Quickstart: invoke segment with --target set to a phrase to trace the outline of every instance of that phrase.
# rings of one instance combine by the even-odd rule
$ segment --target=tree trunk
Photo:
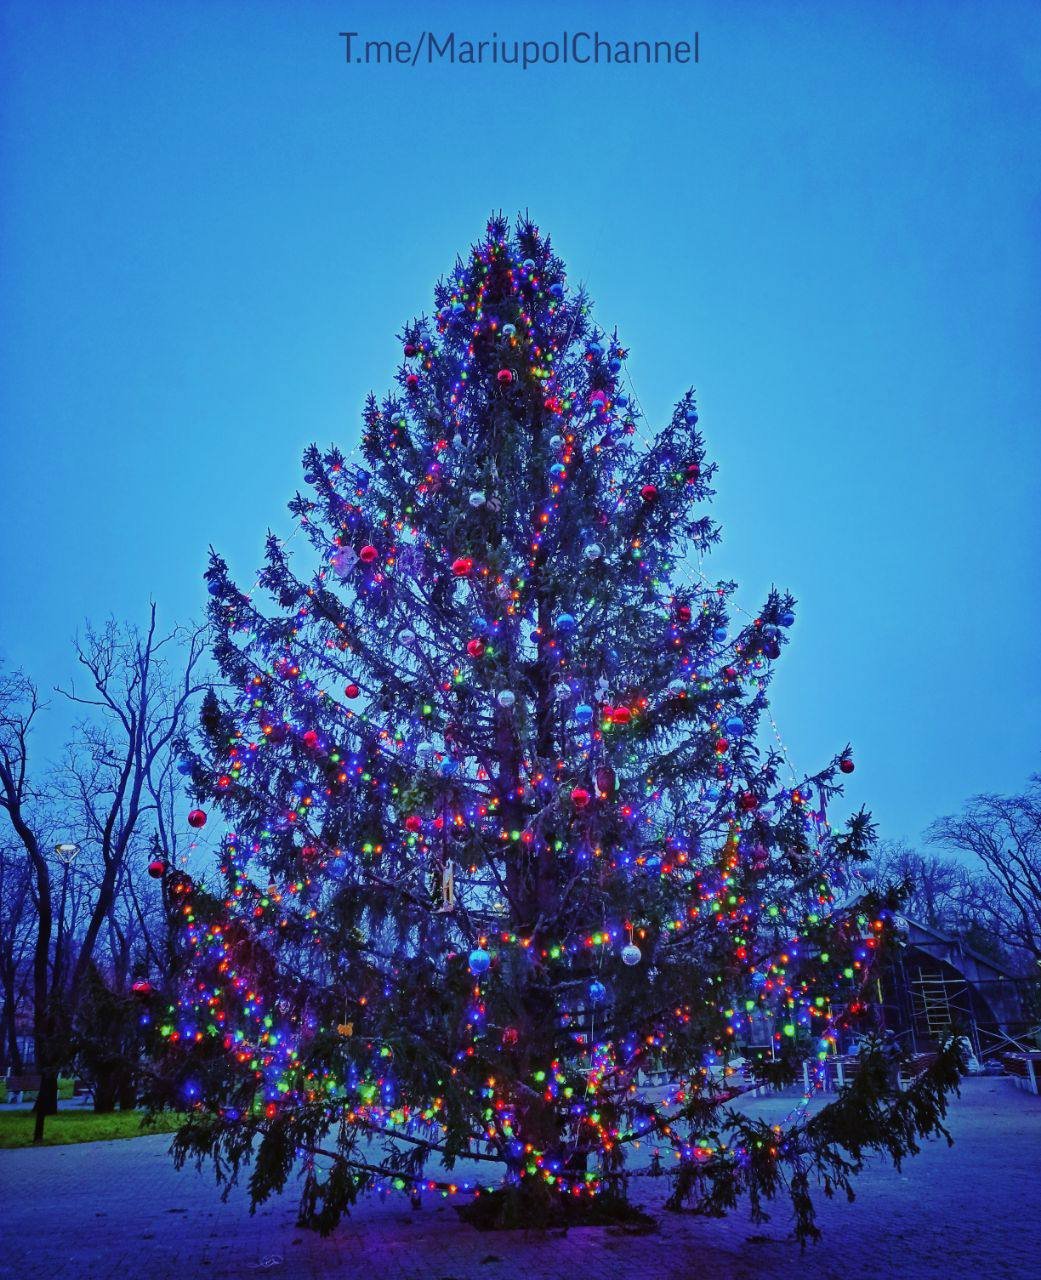
[[[115,1110],[118,1096],[119,1086],[117,1072],[111,1068],[103,1068],[95,1071],[94,1086],[94,1113],[110,1113]]]
[[[33,1110],[35,1117],[33,1143],[38,1144],[43,1142],[45,1116],[56,1114],[58,1109],[58,1078],[57,1071],[41,1073],[41,1083]]]

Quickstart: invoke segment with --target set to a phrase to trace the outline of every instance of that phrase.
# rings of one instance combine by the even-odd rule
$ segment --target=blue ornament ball
[[[484,973],[489,969],[491,962],[491,958],[489,953],[484,948],[478,947],[471,951],[468,958],[469,967],[471,972],[475,975],[480,975]]]
[[[577,625],[575,617],[568,613],[562,613],[557,617],[556,624],[556,629],[559,634],[566,635],[573,633]]]
[[[603,983],[597,980],[593,980],[590,984],[588,991],[589,1001],[594,1004],[599,1004],[604,1002],[607,997],[607,990]]]
[[[795,615],[793,611],[787,610],[780,615],[778,620],[781,626],[788,628],[794,624],[795,620]]]
[[[574,710],[574,717],[576,722],[581,726],[589,725],[592,721],[594,715],[594,711],[592,706],[586,703],[579,703]]]
[[[732,737],[741,736],[745,733],[745,724],[742,718],[736,715],[731,715],[725,722],[725,730],[728,735]]]

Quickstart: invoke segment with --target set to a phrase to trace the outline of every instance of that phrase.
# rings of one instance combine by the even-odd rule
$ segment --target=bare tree
[[[127,872],[134,852],[142,849],[147,830],[170,825],[170,810],[160,804],[175,742],[184,731],[194,698],[203,688],[196,676],[204,646],[202,628],[158,634],[154,603],[144,632],[109,622],[101,631],[88,627],[75,655],[88,680],[59,691],[85,712],[47,790],[35,785],[30,767],[30,736],[42,707],[35,684],[20,672],[0,679],[0,811],[5,812],[29,873],[36,923],[33,942],[32,997],[36,1064],[42,1080],[36,1106],[36,1141],[42,1140],[44,1116],[56,1110],[58,1072],[71,1055],[74,1012],[87,975],[92,971],[101,938],[111,943],[119,936],[109,929],[120,904],[134,901]],[[70,887],[68,864],[59,874],[50,857],[54,806],[60,803],[64,831],[71,829],[84,852]]]
[[[1022,793],[1011,796],[984,794],[973,797],[966,804],[961,814],[938,819],[930,828],[929,837],[941,846],[973,855],[981,862],[996,891],[988,895],[985,905],[994,927],[1009,944],[1041,963],[1041,775],[1033,775]]]
[[[31,954],[31,935],[33,903],[29,870],[20,846],[10,840],[0,841],[0,1069],[11,1069],[20,1075],[22,1068],[22,1058],[18,1035],[19,1015],[29,996],[25,959]]]

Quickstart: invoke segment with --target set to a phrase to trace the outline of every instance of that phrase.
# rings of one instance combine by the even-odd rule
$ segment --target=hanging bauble
[[[166,860],[160,858],[155,858],[148,863],[148,872],[149,876],[155,879],[160,879],[165,873],[167,866]]]
[[[192,828],[199,829],[203,827],[207,820],[207,815],[205,811],[201,809],[194,809],[189,812],[187,819],[188,823]]]
[[[572,690],[567,680],[561,680],[557,685],[554,691],[554,698],[556,702],[561,703],[570,700],[572,694]]]
[[[658,495],[658,491],[656,486],[652,484],[646,484],[641,488],[640,493],[641,499],[646,503],[654,502]]]
[[[590,984],[588,990],[588,997],[591,1003],[595,1005],[602,1003],[607,999],[607,990],[603,983],[598,980],[593,980]]]
[[[576,808],[583,809],[589,805],[591,798],[590,792],[586,788],[578,786],[572,789],[571,794],[571,799]]]
[[[302,742],[310,749],[316,749],[319,744],[319,736],[316,730],[311,729],[304,732],[302,736]]]
[[[451,566],[452,572],[456,577],[466,577],[472,572],[474,563],[471,557],[458,557],[453,561]]]
[[[529,257],[523,260],[522,266],[526,271],[530,272],[534,270],[536,265],[535,261]]]
[[[589,398],[590,406],[597,412],[602,412],[606,409],[607,395],[602,389],[597,389],[592,392]]]
[[[618,706],[611,709],[610,715],[610,719],[613,724],[623,726],[629,724],[632,718],[632,713],[629,707],[622,706]]]
[[[616,373],[620,371],[623,363],[615,356],[610,359],[609,363],[609,367],[612,372]]]
[[[499,706],[507,710],[512,708],[516,702],[516,695],[510,690],[502,690],[497,696],[497,701]]]
[[[183,758],[177,761],[177,770],[180,775],[187,776],[191,774],[193,769],[193,762],[189,759]]]
[[[604,349],[601,343],[595,340],[592,340],[587,343],[586,349],[587,353],[594,357],[598,356],[603,354]]]
[[[615,772],[610,766],[603,765],[598,767],[595,772],[595,783],[597,791],[601,796],[607,797],[614,794],[617,783]]]
[[[564,291],[563,285],[559,283],[555,283],[550,286],[549,292],[551,296],[558,299],[563,297]]]
[[[378,551],[376,547],[370,544],[365,544],[360,550],[358,554],[361,561],[366,564],[371,564],[375,562],[378,557]]]
[[[351,573],[358,559],[357,552],[351,547],[340,547],[332,554],[330,562],[333,569],[340,577],[346,577]]]
[[[771,660],[776,660],[780,654],[780,647],[778,643],[775,639],[767,639],[762,646],[762,650],[765,656]]]
[[[566,467],[561,463],[555,463],[550,468],[550,476],[554,482],[558,482],[564,479],[566,475]]]
[[[474,659],[480,658],[485,653],[485,645],[483,641],[477,638],[473,638],[467,642],[466,648],[469,656]]]
[[[623,964],[629,967],[633,967],[639,964],[642,958],[642,954],[639,948],[633,942],[629,942],[621,951],[621,957]]]
[[[352,682],[347,685],[344,691],[347,698],[352,700],[357,698],[360,693],[360,686],[357,684]]]
[[[845,757],[840,760],[839,767],[842,773],[847,774],[851,774],[855,769],[854,761],[850,757]]]
[[[592,706],[586,703],[579,703],[574,710],[574,720],[581,726],[586,726],[590,724],[594,715],[594,711]]]
[[[468,501],[471,508],[477,509],[486,504],[486,493],[480,490],[476,490],[470,493]]]
[[[422,818],[418,815],[413,814],[406,817],[404,825],[407,831],[414,833],[419,832],[422,828]]]
[[[519,1029],[513,1026],[508,1026],[503,1029],[501,1039],[502,1043],[504,1047],[513,1047],[517,1045],[519,1041]]]
[[[563,635],[568,635],[573,633],[578,625],[573,615],[565,612],[558,615],[555,624],[555,629],[558,634]]]
[[[497,381],[502,385],[508,385],[514,381],[514,372],[507,368],[501,368],[497,374]]]
[[[564,443],[564,438],[560,434],[555,434],[550,437],[549,442],[550,448],[557,450],[563,448]]]
[[[142,979],[134,981],[131,987],[131,991],[134,996],[140,998],[146,998],[152,995],[155,989],[149,981]]]
[[[418,375],[414,373],[409,373],[406,378],[406,386],[411,389],[417,388],[420,380]]]
[[[696,462],[692,462],[687,465],[686,470],[686,478],[688,483],[693,483],[697,481],[700,475],[700,465]]]
[[[686,410],[685,417],[687,422],[693,425],[698,422],[698,414],[695,408],[691,407]]]
[[[744,721],[740,716],[732,715],[726,719],[724,726],[727,734],[733,737],[737,737],[742,736],[745,732],[745,725]]]
[[[404,355],[408,358],[414,358],[418,353],[418,347],[412,343],[406,343],[404,347]]]
[[[465,303],[460,300],[455,300],[452,305],[452,310],[453,314],[459,315],[465,312]]]
[[[507,600],[511,597],[512,593],[508,583],[502,582],[495,587],[495,593],[498,598],[503,600]]]
[[[491,957],[487,950],[482,947],[476,947],[470,953],[468,959],[469,966],[471,973],[477,976],[486,972],[489,968],[491,964]]]
[[[786,610],[779,615],[778,622],[782,627],[789,628],[795,623],[795,616],[794,612],[790,610]]]
[[[756,796],[750,791],[743,791],[737,797],[737,804],[739,809],[744,812],[754,812],[758,807],[759,802]]]
[[[592,563],[600,559],[602,555],[602,547],[596,543],[590,543],[584,548],[583,553],[584,557]]]
[[[422,767],[428,767],[437,751],[433,744],[428,742],[423,742],[417,747],[416,754],[417,763]]]
[[[726,626],[718,626],[713,629],[713,638],[718,643],[722,643],[726,641],[728,633]]]
[[[691,621],[692,615],[691,607],[687,603],[682,603],[676,606],[676,618],[682,624],[687,624]]]
[[[511,323],[503,324],[501,332],[504,338],[511,339],[516,335],[516,326]]]

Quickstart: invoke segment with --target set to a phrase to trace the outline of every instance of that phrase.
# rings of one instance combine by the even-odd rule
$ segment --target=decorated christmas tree
[[[243,593],[216,556],[208,572],[220,687],[205,703],[201,748],[185,763],[199,806],[189,820],[220,829],[219,887],[173,872],[165,879],[185,966],[176,997],[159,1023],[163,1087],[190,1116],[175,1143],[179,1158],[213,1158],[222,1179],[252,1159],[251,1194],[260,1201],[303,1165],[302,1221],[327,1231],[361,1191],[395,1189],[414,1198],[457,1193],[467,1215],[493,1223],[594,1221],[625,1213],[635,1178],[670,1175],[668,1204],[714,1211],[789,1195],[801,1237],[814,1234],[811,1188],[844,1189],[869,1150],[899,1159],[941,1126],[946,1093],[958,1079],[953,1050],[902,1094],[889,1064],[867,1044],[855,1086],[817,1113],[796,1104],[782,1127],[742,1114],[734,1102],[757,1082],[816,1081],[839,1046],[874,1026],[865,990],[891,905],[857,876],[874,834],[864,811],[833,829],[825,810],[854,764],[848,748],[811,776],[797,775],[771,731],[766,690],[795,620],[793,598],[773,590],[756,615],[738,618],[731,583],[710,583],[701,562],[719,534],[706,512],[713,479],[690,391],[657,434],[647,433],[626,378],[624,345],[594,323],[589,302],[534,224],[493,218],[481,243],[436,287],[434,316],[406,326],[396,389],[366,404],[360,456],[309,448],[302,492],[290,504],[314,551],[293,556],[272,536],[257,586]]]

